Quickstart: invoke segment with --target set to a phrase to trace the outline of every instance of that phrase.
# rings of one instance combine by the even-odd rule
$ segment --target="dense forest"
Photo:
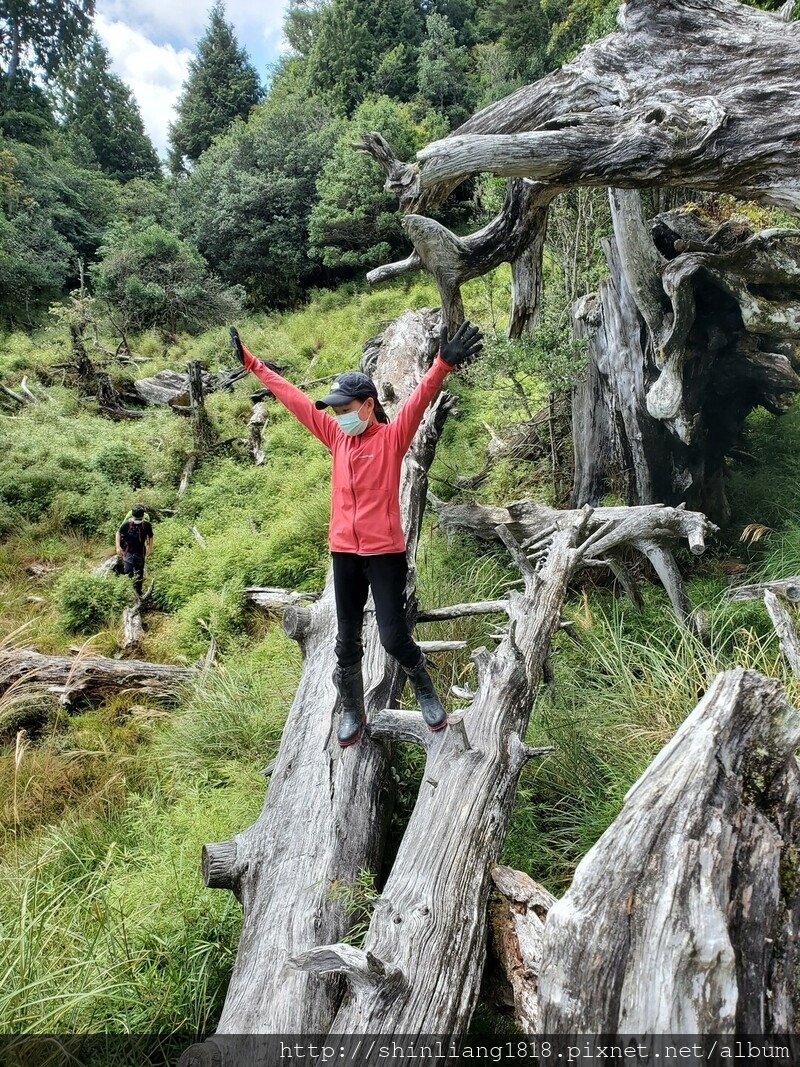
[[[369,288],[366,271],[410,254],[402,214],[377,162],[355,147],[365,132],[380,132],[401,161],[456,129],[477,111],[559,67],[615,28],[617,0],[290,0],[284,28],[288,49],[267,78],[254,69],[219,0],[211,9],[170,127],[169,159],[159,161],[131,92],[116,74],[93,26],[94,0],[24,1],[0,7],[0,660],[22,647],[57,656],[127,658],[119,626],[136,599],[128,579],[100,572],[124,515],[140,501],[153,520],[152,583],[136,658],[187,669],[176,695],[127,690],[75,702],[30,689],[24,676],[0,689],[0,1033],[95,1033],[164,1035],[164,1059],[145,1060],[130,1042],[91,1062],[163,1062],[216,1028],[235,956],[242,912],[232,895],[207,891],[197,871],[202,844],[225,840],[256,817],[300,671],[300,653],[274,614],[253,603],[252,586],[319,592],[328,572],[329,456],[323,447],[269,400],[253,451],[253,380],[237,378],[226,327],[236,322],[248,347],[309,390],[359,362],[365,344],[404,311],[437,306],[437,286],[424,270]],[[800,573],[798,411],[754,411],[725,462],[729,521],[702,559],[678,554],[699,625],[681,627],[651,573],[642,569],[643,602],[636,611],[603,574],[580,576],[564,609],[570,625],[554,639],[551,683],[536,699],[528,741],[553,751],[524,770],[503,859],[560,895],[578,863],[620,811],[626,793],[722,669],[739,664],[779,678],[799,697],[762,603],[725,600],[730,580],[780,579]],[[533,333],[507,337],[512,277],[506,264],[464,285],[465,312],[486,334],[484,357],[447,384],[457,399],[430,470],[431,493],[440,500],[502,505],[524,498],[566,508],[574,474],[569,402],[586,368],[586,342],[573,336],[570,308],[607,274],[602,243],[612,230],[607,192],[575,188],[551,207],[544,254],[545,292]],[[418,598],[426,607],[499,597],[520,579],[503,546],[445,534],[429,508],[417,551]],[[431,656],[441,693],[469,684],[471,648],[494,643],[496,627],[479,616],[426,627],[426,637],[465,641],[467,648]],[[435,214],[453,233],[471,233],[499,214],[506,182],[484,174],[460,183]],[[205,399],[202,448],[187,404],[147,404],[136,383],[193,362],[215,383]],[[798,226],[785,211],[682,188],[669,194],[704,220],[761,229]],[[401,835],[421,779],[423,756],[401,746],[393,772],[397,787],[388,854]],[[364,870],[355,884],[332,886],[355,916],[354,943],[363,933],[386,871]],[[487,998],[474,1019],[477,1030],[513,1032]],[[602,503],[626,503],[622,477]],[[780,0],[749,4],[776,12]],[[525,449],[512,447],[523,426]]]

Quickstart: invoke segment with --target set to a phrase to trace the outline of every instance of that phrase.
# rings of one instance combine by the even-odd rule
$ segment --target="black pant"
[[[142,597],[145,560],[143,556],[133,555],[125,552],[123,566],[124,574],[133,578],[134,584],[134,588],[138,596]]]
[[[408,568],[405,553],[394,553],[361,556],[357,554],[334,552],[332,557],[338,628],[335,650],[338,666],[349,667],[360,663],[363,655],[362,633],[364,608],[371,588],[375,606],[376,620],[382,646],[404,667],[415,667],[420,661],[422,653],[419,647],[412,639],[406,615],[406,585]]]

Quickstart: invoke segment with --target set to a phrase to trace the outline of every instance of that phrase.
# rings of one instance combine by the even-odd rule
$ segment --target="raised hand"
[[[237,359],[244,366],[245,364],[245,358],[242,344],[237,331],[236,327],[230,327],[230,340]]]
[[[448,340],[448,329],[446,325],[441,327],[439,354],[444,361],[454,367],[462,366],[473,361],[479,356],[482,349],[483,336],[478,327],[465,320],[460,326],[452,338]]]

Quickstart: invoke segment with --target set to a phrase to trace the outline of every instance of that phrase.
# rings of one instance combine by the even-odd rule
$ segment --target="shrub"
[[[69,569],[60,578],[56,586],[55,595],[61,624],[67,632],[80,633],[89,633],[112,622],[128,604],[132,603],[134,595],[132,585],[126,578],[97,576],[78,569]]]
[[[225,288],[219,280],[209,272],[205,260],[193,247],[154,223],[136,232],[124,227],[110,230],[100,251],[101,261],[92,268],[97,292],[123,320],[129,329],[145,329],[156,327],[171,334],[181,330],[192,332],[230,319],[241,310],[244,294],[240,287]]]

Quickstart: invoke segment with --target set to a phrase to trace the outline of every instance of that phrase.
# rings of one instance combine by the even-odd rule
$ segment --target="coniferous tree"
[[[356,110],[351,120],[343,129],[332,154],[323,167],[317,183],[317,201],[312,210],[309,222],[310,255],[328,267],[349,272],[356,268],[376,265],[391,258],[407,243],[400,226],[401,214],[394,196],[383,189],[378,164],[369,156],[352,148],[364,130],[374,130],[383,134],[401,158],[411,158],[421,145],[444,134],[446,130],[440,117],[438,127],[431,122],[421,129],[412,119],[410,106],[382,96],[368,98]]]
[[[128,181],[137,177],[157,177],[161,174],[159,161],[152,143],[145,132],[139,108],[130,90],[119,77],[111,72],[108,52],[97,36],[93,35],[80,60],[73,65],[65,82],[63,97],[64,126],[67,137],[81,162],[87,165],[97,164],[106,175],[121,181]]]
[[[457,45],[455,32],[446,17],[433,11],[426,19],[426,37],[420,49],[418,65],[418,86],[420,94],[435,109],[445,115],[452,125],[456,125],[465,119],[469,114],[468,99],[469,89],[467,75],[469,60],[467,48]]]
[[[4,88],[13,84],[20,65],[32,66],[49,76],[78,53],[91,30],[91,21],[94,14],[95,0],[0,0],[0,62],[3,72]]]
[[[290,0],[285,18],[283,27],[284,35],[293,51],[301,56],[307,56],[312,49],[322,7],[324,0]]]
[[[315,90],[328,94],[349,115],[362,99],[377,88],[401,101],[410,100],[416,89],[416,66],[418,51],[423,35],[422,13],[414,0],[332,0],[320,13],[313,44],[309,57],[309,78]]]
[[[176,108],[177,119],[169,128],[171,170],[177,175],[186,169],[186,160],[193,164],[209,146],[215,137],[225,132],[237,118],[246,119],[253,106],[261,99],[262,93],[256,70],[249,61],[245,50],[239,47],[231,24],[225,20],[224,4],[219,0],[211,9],[207,29],[198,46],[197,56],[189,63],[189,74]]]
[[[181,233],[199,249],[214,270],[229,283],[244,284],[252,302],[269,307],[287,306],[298,300],[307,285],[320,282],[321,270],[308,256],[308,217],[316,197],[316,180],[341,128],[321,99],[310,97],[299,85],[274,82],[268,100],[244,123],[236,123],[206,151],[186,180],[177,185]]]

